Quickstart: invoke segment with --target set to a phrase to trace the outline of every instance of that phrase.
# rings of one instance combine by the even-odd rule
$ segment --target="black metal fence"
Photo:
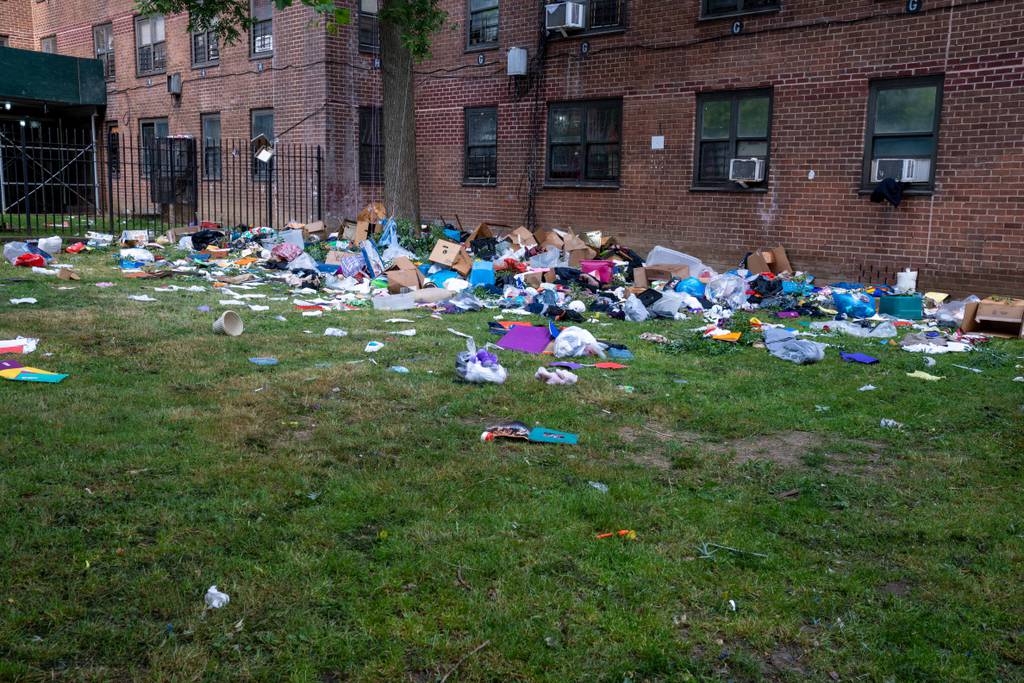
[[[113,133],[104,140],[94,140],[90,130],[26,130],[24,126],[20,132],[0,128],[0,235],[84,234],[89,231],[117,233],[125,229],[149,229],[159,234],[167,229],[206,220],[228,226],[266,226],[280,228],[290,222],[308,223],[322,218],[322,152],[318,146],[277,144],[270,154],[258,159],[249,140],[231,140],[205,145],[191,138],[159,138],[135,142]]]

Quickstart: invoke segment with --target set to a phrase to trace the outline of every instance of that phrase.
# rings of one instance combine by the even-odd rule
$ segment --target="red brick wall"
[[[7,36],[9,40],[9,47],[21,49],[37,49],[37,43],[33,37],[32,16],[30,4],[31,0],[0,0],[0,35]]]
[[[543,226],[571,225],[579,230],[601,229],[640,249],[663,243],[721,264],[736,264],[750,246],[785,244],[795,266],[825,276],[857,276],[863,265],[892,270],[910,266],[921,271],[922,285],[960,291],[1024,293],[1024,278],[1016,264],[1024,239],[1024,3],[1006,0],[929,0],[920,14],[906,15],[903,0],[857,0],[840,4],[803,0],[784,0],[781,13],[743,17],[743,34],[729,35],[731,20],[698,21],[699,0],[632,0],[627,32],[590,38],[591,53],[580,58],[580,39],[549,41],[540,102],[615,97],[623,98],[623,159],[620,189],[543,189],[537,196],[538,223]],[[465,53],[465,28],[438,35],[432,60],[422,66],[418,92],[419,159],[424,216],[459,216],[465,226],[484,220],[517,224],[525,221],[528,159],[536,153],[538,174],[543,177],[546,108],[541,107],[539,132],[532,127],[533,94],[517,101],[503,70],[508,47],[521,45],[536,54],[539,11],[534,2],[503,2],[499,49],[485,52],[487,65],[476,66],[477,53]],[[869,79],[945,73],[934,195],[907,198],[898,209],[871,203],[859,193]],[[695,96],[698,92],[769,86],[774,88],[770,173],[765,194],[690,192],[693,164]],[[494,189],[462,186],[463,107],[499,105],[498,184]],[[452,19],[463,24],[464,1],[444,0]],[[651,151],[650,136],[665,135],[666,149]]]

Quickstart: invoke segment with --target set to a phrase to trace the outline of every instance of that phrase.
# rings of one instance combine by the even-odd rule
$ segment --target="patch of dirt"
[[[761,436],[748,437],[716,445],[711,450],[718,452],[735,453],[734,462],[739,465],[754,460],[765,460],[789,467],[801,465],[803,456],[813,449],[821,446],[823,439],[818,433],[793,431]]]
[[[765,672],[770,678],[774,674],[795,674],[802,678],[808,676],[809,672],[801,663],[802,652],[792,645],[778,645],[764,656]]]
[[[638,429],[630,427],[624,427],[619,430],[619,436],[624,442],[632,444],[643,439],[651,439],[665,443],[671,442],[687,444],[699,442],[703,436],[696,432],[677,432],[653,423]]]

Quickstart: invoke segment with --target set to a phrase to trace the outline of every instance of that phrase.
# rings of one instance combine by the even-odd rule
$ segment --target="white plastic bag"
[[[60,254],[63,244],[62,238],[59,236],[52,236],[52,237],[40,239],[38,242],[38,248],[52,256]]]
[[[744,278],[734,275],[725,274],[711,280],[706,287],[705,297],[710,301],[723,304],[734,310],[742,308],[747,302],[747,284]]]
[[[288,269],[293,270],[300,269],[313,270],[317,270],[317,264],[309,254],[304,252],[288,263]]]
[[[456,361],[456,374],[465,381],[473,383],[490,383],[503,384],[507,378],[507,370],[498,363],[497,357],[487,351],[478,351],[474,339],[469,337],[466,342],[467,351],[458,354]]]
[[[154,258],[153,254],[147,250],[142,248],[120,249],[120,258],[140,262],[153,262]]]
[[[227,594],[218,590],[216,585],[212,585],[208,590],[204,597],[205,604],[208,609],[219,609],[227,605],[230,601],[230,596]]]
[[[707,266],[698,258],[661,246],[656,246],[649,253],[645,261],[647,265],[686,265],[689,269],[690,276],[699,277],[703,274],[706,273],[713,277],[717,275],[715,271]]]
[[[584,356],[592,356],[605,357],[605,345],[601,344],[590,332],[582,328],[573,326],[563,330],[554,341],[553,349],[555,356],[560,358]]]
[[[3,256],[12,266],[16,262],[17,258],[22,255],[29,252],[26,242],[10,242],[5,244],[3,250]]]
[[[647,320],[650,316],[649,312],[642,302],[634,295],[630,295],[624,304],[623,308],[626,320],[633,322],[642,322]]]

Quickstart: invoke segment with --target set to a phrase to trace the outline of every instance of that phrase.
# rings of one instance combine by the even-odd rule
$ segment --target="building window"
[[[548,127],[548,181],[555,184],[580,185],[590,184],[605,185],[617,185],[620,177],[622,100],[552,104],[549,108]]]
[[[780,0],[702,0],[702,17],[719,17],[779,10],[780,6]]]
[[[767,178],[767,164],[769,153],[771,106],[772,95],[770,90],[699,94],[697,101],[697,145],[695,149],[694,186],[700,188],[720,188],[742,190],[743,186],[729,180],[730,164],[733,159],[759,159],[765,162],[763,178]],[[747,186],[764,186],[762,182],[746,182]]]
[[[603,29],[620,28],[625,25],[625,0],[589,0],[587,11],[588,28],[594,30]]]
[[[191,34],[191,52],[192,66],[201,67],[216,65],[219,61],[219,41],[215,30],[211,28],[205,31],[196,32]]]
[[[497,146],[497,107],[492,107],[465,109],[465,146],[464,179],[465,183],[492,185],[496,184],[497,178],[496,156]]]
[[[251,32],[251,56],[267,56],[273,52],[273,23],[272,19],[273,5],[273,0],[251,0],[251,17],[253,21]]]
[[[221,123],[219,113],[201,114],[203,173],[203,179],[208,180],[221,180]]]
[[[359,179],[361,183],[378,183],[382,181],[384,160],[384,142],[382,132],[382,111],[380,107],[360,107],[359,112]]]
[[[45,53],[56,54],[57,52],[57,39],[55,35],[51,36],[45,37],[40,40],[40,50]]]
[[[914,184],[916,188],[929,190],[934,187],[934,180],[937,142],[942,96],[943,77],[933,77],[872,82],[870,88],[867,132],[862,187],[868,189],[887,177]]]
[[[378,18],[379,0],[360,0],[359,21],[358,29],[359,33],[359,50],[366,52],[378,52],[380,48],[379,27]]]
[[[106,135],[108,157],[107,158],[111,178],[119,178],[121,170],[121,146],[118,121],[111,121],[106,123],[107,129],[107,137]]]
[[[140,143],[142,158],[140,168],[142,178],[149,178],[159,162],[159,140],[166,139],[169,133],[168,123],[167,119],[140,120]]]
[[[262,135],[268,142],[274,143],[274,113],[272,109],[261,109],[251,111],[251,136],[253,140]],[[253,158],[253,178],[258,181],[267,181],[271,174],[271,164]]]
[[[94,47],[95,57],[102,62],[105,78],[109,81],[115,79],[115,60],[112,24],[109,23],[93,27]]]
[[[136,17],[135,24],[137,52],[137,71],[139,76],[165,72],[166,68],[166,51],[164,18],[161,14],[148,17]]]
[[[468,0],[469,13],[468,28],[468,47],[486,47],[496,45],[498,41],[499,17],[499,0]]]

